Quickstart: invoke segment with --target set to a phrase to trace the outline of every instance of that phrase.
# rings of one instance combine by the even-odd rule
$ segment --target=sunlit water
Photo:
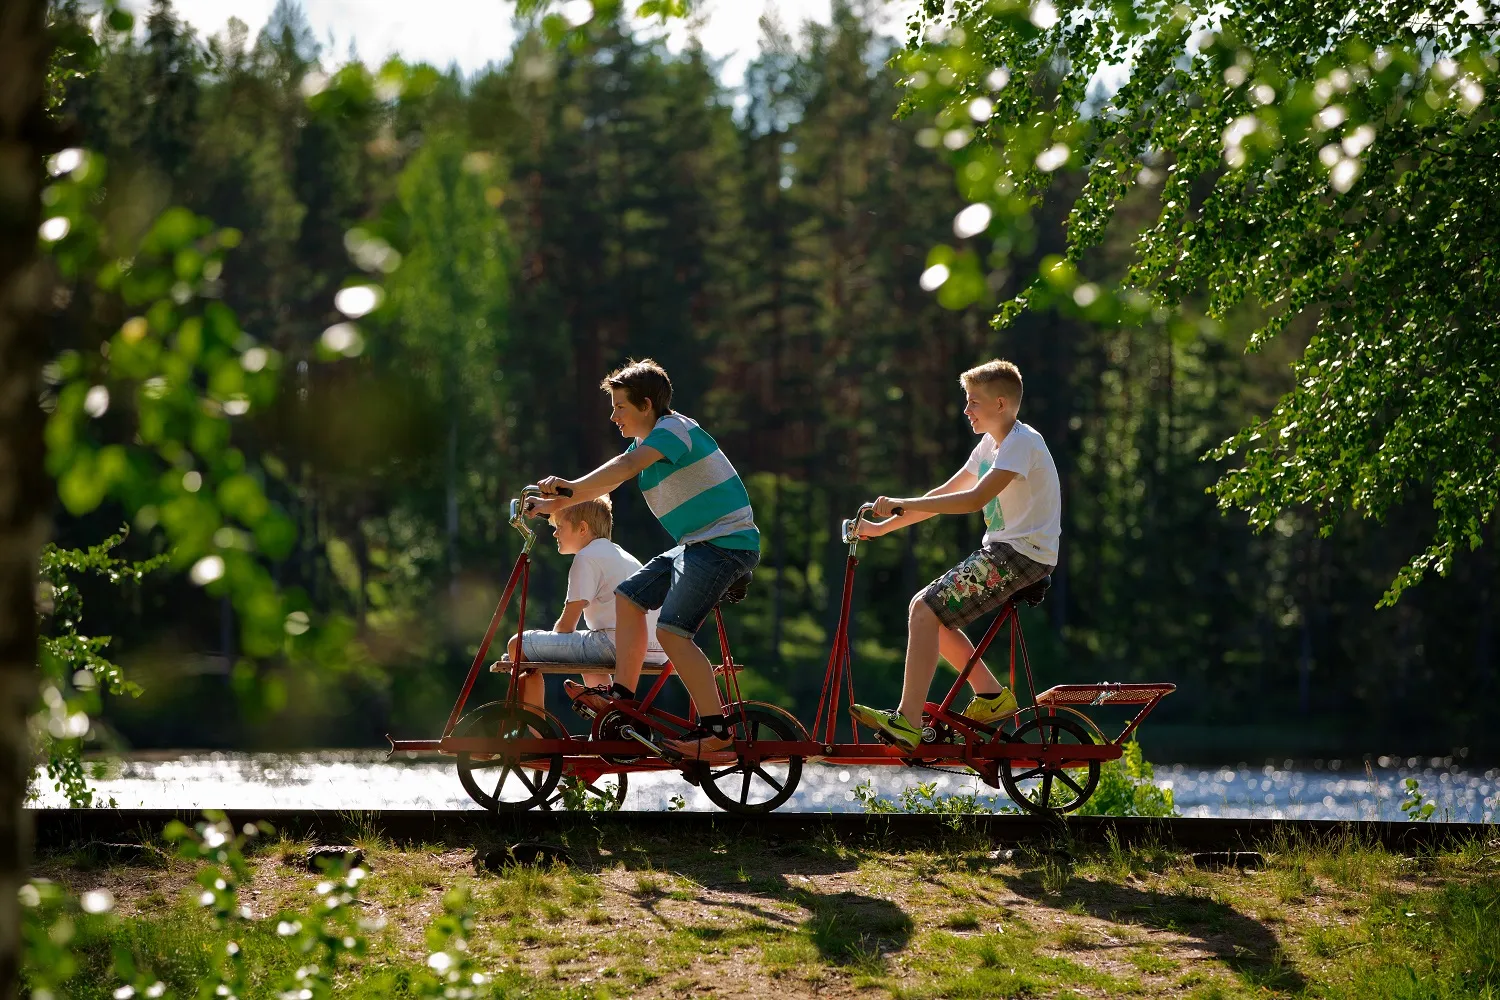
[[[124,808],[478,809],[461,788],[452,761],[398,758],[388,762],[376,751],[326,751],[292,754],[188,753],[169,758],[135,758],[122,761],[92,785],[101,800]],[[1434,819],[1475,822],[1500,820],[1500,770],[1464,770],[1448,759],[1379,760],[1384,767],[1334,761],[1311,766],[1269,763],[1257,768],[1242,764],[1212,768],[1178,765],[1157,767],[1157,783],[1170,789],[1183,816],[1401,820],[1406,778],[1414,777],[1436,806]],[[859,811],[863,808],[853,789],[866,782],[882,797],[895,798],[906,788],[933,781],[939,794],[977,794],[994,809],[1009,803],[1003,793],[987,787],[976,778],[919,769],[884,767],[842,767],[806,766],[797,792],[781,811]],[[626,808],[636,810],[714,810],[706,795],[671,773],[631,774]],[[37,806],[64,807],[65,800],[39,775]]]

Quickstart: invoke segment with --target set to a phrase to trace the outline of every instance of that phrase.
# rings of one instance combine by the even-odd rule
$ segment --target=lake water
[[[292,754],[188,753],[172,756],[135,756],[111,765],[109,774],[93,783],[97,794],[123,808],[198,808],[478,809],[461,788],[452,761],[398,758],[387,762],[380,751],[325,751]],[[1368,769],[1362,761],[1270,762],[1255,767],[1242,763],[1217,767],[1157,766],[1157,783],[1171,789],[1184,816],[1401,820],[1405,778],[1416,777],[1437,808],[1433,819],[1476,822],[1500,820],[1500,769],[1465,769],[1449,758],[1380,759]],[[889,798],[914,785],[934,781],[940,794],[976,793],[999,808],[1010,800],[976,778],[919,769],[884,767],[842,767],[806,766],[798,791],[781,811],[860,811],[854,788],[867,780],[878,794]],[[680,795],[687,810],[711,811],[715,808],[703,793],[671,773],[631,775],[625,808],[644,811],[669,809]],[[37,806],[58,808],[67,802],[40,777]]]

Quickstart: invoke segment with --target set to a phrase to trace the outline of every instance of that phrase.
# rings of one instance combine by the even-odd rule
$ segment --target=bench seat
[[[611,664],[580,664],[529,660],[524,662],[523,669],[536,671],[544,675],[575,675],[586,672],[593,673],[605,673],[614,672]],[[508,659],[503,658],[489,665],[490,672],[499,673],[509,673],[513,666]],[[658,675],[666,664],[648,663],[643,664],[642,675]],[[731,670],[738,672],[741,668],[741,664],[734,664]],[[722,671],[722,666],[715,665],[715,672]]]

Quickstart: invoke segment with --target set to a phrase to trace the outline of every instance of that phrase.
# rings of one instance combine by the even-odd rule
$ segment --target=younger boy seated
[[[615,590],[619,583],[641,569],[641,563],[612,540],[612,503],[607,495],[554,512],[551,519],[559,553],[573,556],[563,609],[551,631],[526,630],[521,637],[525,661],[613,666],[615,662]],[[524,672],[520,680],[522,701],[536,709],[544,706],[544,678],[539,672]],[[656,612],[650,614],[646,662],[665,663],[666,655],[654,638]],[[586,685],[610,685],[609,669],[582,673]],[[517,636],[510,637],[509,656],[512,662],[516,657]],[[580,615],[588,627],[578,629]]]
[[[1022,375],[1013,363],[997,359],[964,372],[959,379],[966,393],[965,416],[980,439],[961,471],[920,498],[877,498],[873,514],[887,520],[862,527],[861,537],[875,537],[940,514],[959,514],[983,511],[986,527],[982,547],[914,596],[909,606],[909,632],[902,701],[890,712],[859,704],[852,708],[856,719],[910,750],[920,743],[924,705],[940,654],[959,669],[973,656],[974,647],[961,629],[985,614],[999,609],[1020,591],[1050,574],[1058,559],[1061,506],[1057,469],[1040,433],[1017,419],[1023,395]],[[1016,697],[979,661],[967,678],[975,696],[962,715],[982,724],[996,723],[1017,713]],[[891,516],[896,508],[905,508],[901,516]]]

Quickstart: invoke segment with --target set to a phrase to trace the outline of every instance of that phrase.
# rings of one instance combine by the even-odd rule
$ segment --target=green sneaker
[[[917,747],[921,741],[921,730],[910,723],[896,710],[885,711],[857,704],[852,706],[852,713],[858,722],[889,737],[895,742],[909,750]]]
[[[992,725],[1014,716],[1018,710],[1016,698],[1009,688],[1002,688],[998,694],[990,696],[975,696],[961,713],[963,717],[984,725]]]

